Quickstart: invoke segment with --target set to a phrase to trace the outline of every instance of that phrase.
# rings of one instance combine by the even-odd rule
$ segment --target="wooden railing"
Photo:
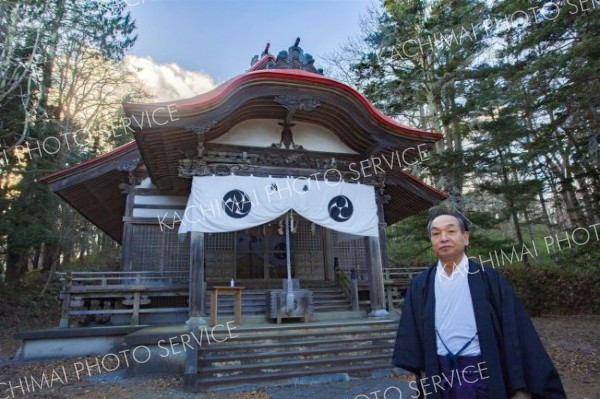
[[[60,327],[70,327],[70,316],[103,316],[108,317],[112,315],[131,314],[131,325],[139,325],[141,313],[158,313],[187,311],[188,307],[152,307],[152,298],[159,297],[187,297],[189,288],[188,279],[188,272],[171,271],[157,272],[75,272],[57,273],[62,281],[61,298],[63,302],[61,314]]]
[[[350,300],[352,309],[354,311],[358,311],[361,304],[359,300],[358,285],[358,276],[356,272],[351,272],[345,271],[341,269],[336,269],[336,280],[340,285],[347,296]]]
[[[411,280],[417,275],[426,269],[422,267],[412,267],[410,268],[387,268],[383,270],[384,282],[384,286],[388,310],[401,309],[404,301],[404,294],[409,285]]]

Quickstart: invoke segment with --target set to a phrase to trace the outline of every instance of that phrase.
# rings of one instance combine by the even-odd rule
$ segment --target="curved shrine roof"
[[[349,148],[368,157],[378,154],[390,155],[394,152],[421,144],[428,148],[444,136],[440,134],[409,127],[385,115],[374,107],[364,96],[345,84],[318,74],[294,69],[266,70],[249,71],[226,82],[212,91],[192,98],[166,103],[138,104],[128,103],[123,104],[126,116],[133,121],[133,132],[151,177],[161,190],[178,191],[182,189],[177,174],[178,158],[199,146],[197,132],[203,133],[204,143],[209,143],[228,132],[233,126],[250,119],[263,119],[288,120],[289,103],[295,103],[292,120],[317,124],[330,130]],[[312,108],[302,107],[302,101],[317,105]]]
[[[377,109],[359,92],[343,83],[324,76],[312,66],[313,59],[297,47],[298,39],[295,46],[290,47],[290,54],[295,52],[296,58],[281,53],[276,57],[264,53],[261,58],[256,57],[251,68],[245,73],[233,78],[207,93],[191,98],[170,102],[141,104],[123,103],[126,116],[133,122],[131,126],[135,140],[104,155],[52,174],[41,179],[82,214],[116,240],[121,242],[126,196],[118,189],[121,184],[127,182],[132,162],[137,165],[142,161],[153,182],[161,193],[184,195],[190,191],[191,180],[178,177],[179,160],[200,148],[210,147],[212,141],[228,132],[234,126],[248,119],[274,119],[287,122],[300,121],[320,125],[330,130],[347,146],[356,152],[359,160],[377,156],[391,157],[393,153],[418,146],[430,147],[444,135],[410,127],[387,116]],[[384,207],[386,223],[391,224],[413,214],[426,209],[446,198],[445,194],[429,186],[402,170],[396,170],[386,176],[386,193],[391,195],[391,199]],[[314,151],[305,151],[317,157],[331,154]],[[299,53],[302,69],[293,69]],[[230,146],[230,152],[247,150]],[[224,146],[215,144],[214,148],[222,151]],[[265,148],[252,147],[258,150],[269,150]]]

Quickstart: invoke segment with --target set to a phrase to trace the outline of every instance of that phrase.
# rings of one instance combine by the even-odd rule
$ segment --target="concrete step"
[[[330,340],[332,347],[317,349],[312,349],[309,354],[300,352],[297,350],[291,350],[289,345],[285,347],[280,351],[266,351],[262,347],[250,353],[240,354],[236,355],[236,360],[246,363],[258,363],[268,361],[279,357],[288,359],[297,358],[317,357],[325,354],[338,353],[340,348],[335,346],[340,340]],[[232,362],[231,357],[224,353],[219,354],[212,354],[208,357],[201,359],[201,365],[208,365],[221,362]],[[368,347],[357,347],[352,351],[355,353],[376,349],[389,350],[390,348],[388,343],[374,345],[369,343]],[[320,345],[326,342],[322,340],[318,342],[314,341],[314,345]],[[362,339],[357,338],[353,340],[360,343],[366,342]],[[307,346],[307,343],[300,343],[296,346]],[[344,345],[352,341],[344,341]]]
[[[369,320],[362,319],[354,321],[342,321],[338,322],[250,327],[243,327],[235,330],[237,337],[202,347],[199,353],[199,374],[192,376],[186,375],[185,383],[187,388],[194,391],[204,391],[250,383],[255,384],[267,383],[271,384],[275,381],[285,381],[291,378],[317,376],[340,373],[353,374],[369,373],[384,368],[389,368],[397,326],[397,320]]]
[[[184,383],[187,389],[196,392],[200,392],[218,389],[228,386],[230,387],[243,386],[246,384],[261,385],[268,381],[268,386],[290,384],[296,378],[301,378],[314,377],[317,382],[321,376],[340,374],[352,376],[367,376],[377,370],[391,368],[387,361],[376,364],[357,365],[350,367],[345,365],[328,367],[323,369],[299,370],[288,371],[272,373],[270,376],[266,377],[251,375],[246,375],[230,376],[226,378],[227,383],[224,385],[222,377],[215,377],[207,378],[202,381],[192,376],[185,376]]]

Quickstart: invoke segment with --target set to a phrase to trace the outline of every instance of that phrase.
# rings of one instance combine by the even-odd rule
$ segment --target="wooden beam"
[[[365,243],[367,250],[367,255],[369,267],[369,287],[371,306],[371,311],[368,315],[379,317],[388,315],[385,305],[385,293],[383,273],[384,263],[387,265],[387,247],[384,215],[383,210],[382,196],[377,195],[376,199],[378,218],[379,219],[378,228],[379,237],[365,237]]]
[[[332,231],[329,229],[323,228],[323,251],[325,271],[325,280],[330,281],[335,281],[334,258],[334,243]]]
[[[378,216],[378,221],[379,243],[381,256],[381,260],[382,268],[385,269],[389,268],[389,261],[387,244],[386,229],[387,224],[386,224],[385,220],[383,204],[384,199],[382,195],[376,195],[377,210]]]
[[[205,252],[204,233],[191,231],[190,251],[190,283],[189,296],[190,318],[203,318],[205,315],[205,267]]]
[[[122,249],[123,254],[122,257],[122,266],[121,270],[126,271],[132,271],[133,247],[132,248],[133,233],[133,227],[132,222],[126,221],[123,228]],[[133,183],[126,186],[127,194],[126,201],[126,205],[124,217],[130,218],[133,216],[134,202],[135,193],[134,195],[135,184]]]
[[[132,147],[127,152],[110,156],[99,157],[94,160],[88,161],[89,164],[78,168],[70,168],[74,170],[66,170],[62,176],[53,179],[49,179],[48,184],[49,188],[54,192],[60,191],[82,183],[97,179],[97,177],[109,172],[116,171],[124,172],[122,173],[127,176],[127,171],[123,170],[122,165],[129,163],[139,162],[140,154],[136,147]]]
[[[380,245],[378,237],[365,237],[365,242],[367,249],[367,255],[369,262],[369,288],[371,307],[371,311],[368,316],[380,317],[389,315],[385,308],[385,295],[383,277],[382,259],[381,254]]]
[[[190,243],[190,277],[189,300],[190,317],[187,323],[189,332],[198,336],[201,325],[206,325],[205,312],[205,294],[206,286],[204,281],[205,269],[204,263],[205,259],[205,252],[204,233],[192,231]],[[196,342],[192,342],[192,349],[186,352],[184,376],[184,385],[187,390],[194,382],[199,370],[199,346]]]

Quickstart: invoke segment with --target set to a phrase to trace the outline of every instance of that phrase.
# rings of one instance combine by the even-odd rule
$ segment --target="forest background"
[[[598,142],[600,134],[600,4],[596,0],[539,2],[516,0],[491,2],[468,0],[385,1],[373,7],[363,23],[363,36],[351,39],[340,51],[329,56],[325,73],[355,87],[384,113],[417,128],[444,133],[445,137],[426,161],[407,170],[450,196],[441,206],[463,212],[472,224],[471,256],[501,270],[509,278],[532,313],[600,313],[600,239],[600,186]],[[122,59],[136,41],[135,24],[122,0],[0,0],[0,292],[17,293],[31,276],[53,282],[56,270],[119,268],[119,246],[37,181],[40,177],[105,153],[134,138],[121,122],[123,101],[145,101],[151,96]],[[434,258],[424,228],[429,212],[424,212],[387,228],[391,264],[397,267],[430,265]],[[53,290],[43,289],[41,295],[54,295]]]

